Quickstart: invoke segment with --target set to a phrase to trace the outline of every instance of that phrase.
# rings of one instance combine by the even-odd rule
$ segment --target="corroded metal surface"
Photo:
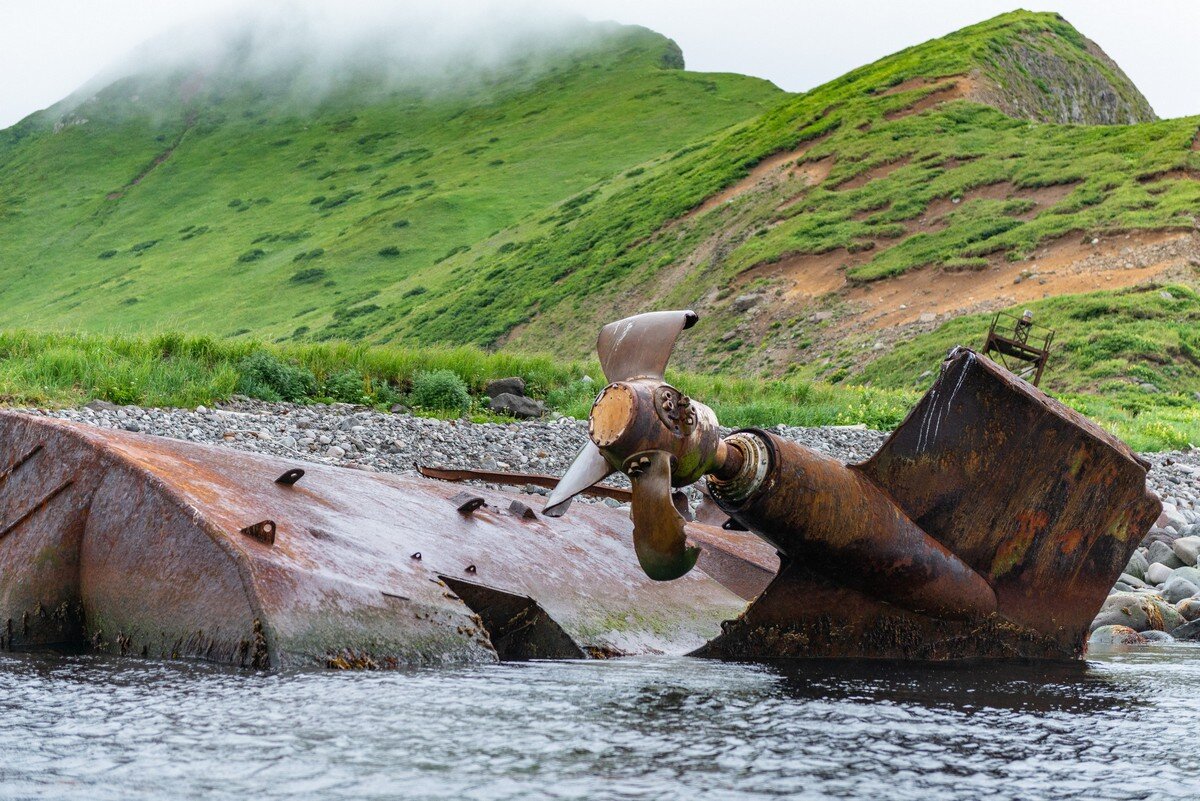
[[[527,484],[553,490],[561,482],[559,477],[540,474],[426,466],[418,466],[418,472],[425,477],[447,481],[481,481],[513,486]],[[631,502],[632,496],[630,489],[600,485],[594,485],[582,490],[580,494],[609,498],[623,502]]]
[[[934,386],[876,454],[862,465],[844,466],[762,433],[772,457],[766,477],[745,497],[722,505],[732,516],[776,543],[787,556],[784,568],[765,593],[700,654],[735,658],[844,657],[943,659],[986,657],[1069,658],[1082,654],[1089,622],[1162,506],[1145,486],[1146,466],[1127,447],[1084,418],[969,350],[952,352]],[[993,612],[980,605],[979,582],[993,593]],[[709,482],[715,498],[722,500],[720,482]]]
[[[841,462],[765,432],[754,432],[769,450],[769,468],[763,480],[747,498],[731,503],[718,480],[709,480],[710,492],[728,514],[765,538],[796,563],[817,566],[841,585],[865,591],[892,605],[944,619],[976,618],[996,611],[996,597],[986,580],[939,542],[915,525],[881,488]]]
[[[158,657],[193,657],[258,667],[316,664],[356,666],[496,660],[497,654],[482,620],[441,577],[531,600],[551,622],[586,653],[684,652],[699,646],[745,605],[743,600],[700,571],[670,584],[645,578],[634,557],[628,516],[598,504],[579,509],[568,522],[510,512],[513,496],[480,489],[485,505],[463,515],[450,500],[460,488],[452,484],[306,464],[304,477],[292,485],[276,482],[295,462],[224,449],[13,414],[0,414],[0,452],[10,456],[2,471],[33,452],[0,483],[0,566],[0,622],[11,621],[3,644],[14,649],[85,642],[102,651]],[[273,542],[266,535],[266,521],[273,523]]]

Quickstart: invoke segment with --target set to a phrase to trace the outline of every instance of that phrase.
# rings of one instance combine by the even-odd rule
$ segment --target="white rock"
[[[1172,547],[1175,553],[1178,557],[1185,565],[1196,566],[1200,558],[1200,536],[1187,536],[1177,539],[1172,543]]]
[[[1155,563],[1150,565],[1146,572],[1146,581],[1151,584],[1156,585],[1160,585],[1166,582],[1171,576],[1173,568],[1161,563]]]

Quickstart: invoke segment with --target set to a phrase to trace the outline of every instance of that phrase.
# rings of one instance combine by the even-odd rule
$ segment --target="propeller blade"
[[[670,455],[662,451],[650,451],[638,457],[642,471],[631,477],[633,492],[632,496],[633,540],[639,563],[649,578],[659,581],[668,581],[686,574],[695,565],[700,552],[699,547],[687,546],[683,519],[672,501]]]
[[[581,450],[556,486],[548,496],[547,503],[543,510],[544,515],[552,517],[560,517],[566,512],[574,496],[615,472],[593,442],[588,441]]]
[[[605,377],[609,383],[642,377],[662,379],[678,335],[698,320],[697,313],[690,311],[661,311],[637,315],[608,324],[601,331],[597,344],[598,354]]]

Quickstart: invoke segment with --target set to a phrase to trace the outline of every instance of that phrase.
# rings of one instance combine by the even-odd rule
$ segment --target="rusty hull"
[[[5,412],[0,421],[0,644],[9,649],[86,645],[104,652],[162,658],[197,658],[264,669],[306,665],[359,666],[493,661],[506,654],[556,656],[689,652],[719,632],[721,622],[745,608],[743,597],[765,585],[773,568],[773,549],[711,527],[695,526],[698,536],[726,547],[711,549],[734,592],[700,570],[669,584],[648,580],[636,563],[627,514],[599,505],[581,505],[568,521],[510,511],[514,495],[477,489],[487,505],[466,514],[450,500],[462,487],[435,481],[317,465]],[[295,484],[276,483],[281,474],[300,466],[307,472]]]
[[[783,569],[759,599],[698,654],[728,658],[855,657],[940,660],[987,657],[1074,658],[1083,654],[1089,624],[1132,553],[1162,508],[1146,487],[1147,464],[1095,424],[989,361],[964,348],[950,354],[935,384],[873,457],[861,465],[839,466],[778,441],[763,493],[741,505],[721,504],[733,518],[773,540],[786,553]],[[939,549],[953,556],[994,590],[996,612],[959,618],[927,613],[911,598],[925,588],[960,580],[961,568],[937,563]],[[896,534],[913,523],[939,546],[896,540]],[[898,528],[883,520],[890,508],[903,520]],[[710,490],[719,501],[722,489],[710,479]]]

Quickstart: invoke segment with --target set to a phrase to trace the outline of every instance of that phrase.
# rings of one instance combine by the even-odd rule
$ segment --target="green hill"
[[[119,331],[173,328],[205,333],[354,338],[376,327],[383,307],[395,319],[457,284],[447,260],[477,252],[500,231],[613,175],[756,114],[783,94],[766,81],[740,76],[686,72],[676,44],[636,26],[593,25],[575,48],[534,54],[497,72],[461,76],[454,86],[390,88],[387,77],[365,71],[345,74],[314,103],[305,100],[303,79],[288,65],[250,79],[236,49],[215,67],[135,74],[73,98],[0,133],[0,292],[7,326]]]
[[[643,28],[593,24],[571,47],[530,48],[523,59],[480,74],[466,71],[438,89],[394,82],[364,66],[339,72],[313,97],[301,53],[258,75],[235,45],[215,67],[175,63],[91,88],[0,133],[0,292],[7,328],[126,333],[178,330],[232,339],[269,339],[291,347],[333,340],[412,346],[468,345],[587,358],[601,323],[648,308],[693,306],[702,322],[681,344],[676,363],[696,373],[868,385],[906,393],[920,388],[949,344],[979,345],[991,311],[1028,308],[1060,334],[1044,386],[1146,443],[1179,444],[1200,433],[1200,343],[1195,334],[1200,317],[1200,117],[1162,121],[1116,64],[1060,16],[1021,10],[881,59],[804,94],[789,95],[756,78],[687,72],[675,43]],[[583,403],[587,387],[579,386],[564,409]]]

